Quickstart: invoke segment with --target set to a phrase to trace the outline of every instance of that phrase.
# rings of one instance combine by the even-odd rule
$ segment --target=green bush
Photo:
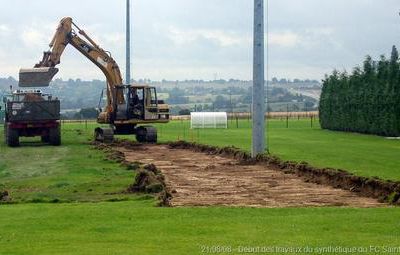
[[[326,76],[323,82],[323,87],[320,102],[320,121],[321,127],[325,129],[372,134],[387,136],[400,136],[400,72],[399,55],[395,46],[393,46],[390,60],[388,60],[382,55],[379,61],[373,61],[371,57],[367,56],[363,64],[363,68],[356,67],[350,75],[345,72],[334,71],[330,76]]]

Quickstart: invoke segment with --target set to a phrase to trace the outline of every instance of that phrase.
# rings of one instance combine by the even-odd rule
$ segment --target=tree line
[[[363,63],[362,67],[356,67],[351,74],[335,71],[324,79],[320,103],[320,121],[321,127],[325,129],[372,134],[384,136],[400,136],[400,72],[399,53],[394,45],[389,60],[383,54],[378,61],[373,61],[371,57],[367,56]]]

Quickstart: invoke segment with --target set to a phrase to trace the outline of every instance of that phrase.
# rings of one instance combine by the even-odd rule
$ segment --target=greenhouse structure
[[[228,128],[227,127],[228,117],[226,112],[192,112],[191,115],[191,128],[194,129],[219,128],[224,129]]]

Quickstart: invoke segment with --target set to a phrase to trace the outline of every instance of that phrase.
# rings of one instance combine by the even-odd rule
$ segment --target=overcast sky
[[[168,79],[214,79],[215,74],[220,78],[252,79],[252,30],[253,0],[131,0],[133,20],[132,25],[132,78],[149,78],[153,80]],[[392,44],[400,45],[400,0],[268,0],[268,57],[269,61],[268,70],[269,78],[275,77],[322,79],[325,73],[330,72],[334,69],[349,69],[360,63],[367,54],[377,57],[381,54],[389,54]],[[48,49],[48,44],[60,19],[65,16],[69,16],[105,49],[111,51],[124,74],[125,70],[125,0],[71,0],[65,1],[43,0],[0,0],[0,77],[17,76],[20,67],[30,67],[40,60],[43,51]],[[104,79],[102,73],[91,63],[70,46],[62,57],[58,78]]]

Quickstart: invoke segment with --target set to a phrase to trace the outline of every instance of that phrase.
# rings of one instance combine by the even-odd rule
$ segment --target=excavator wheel
[[[157,130],[155,127],[149,126],[140,126],[142,127],[138,127],[136,133],[136,140],[141,143],[157,143]]]
[[[96,141],[104,143],[112,143],[114,140],[114,132],[112,128],[96,128],[95,131],[94,137]]]

